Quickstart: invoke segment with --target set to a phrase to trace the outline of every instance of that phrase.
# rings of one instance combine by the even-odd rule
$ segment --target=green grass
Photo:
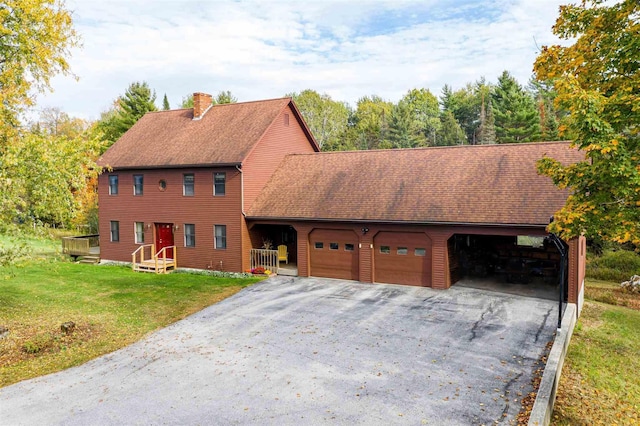
[[[88,265],[50,261],[31,261],[17,269],[14,276],[0,272],[0,325],[10,328],[9,336],[0,340],[0,386],[5,386],[18,381],[56,371],[83,363],[95,357],[112,351],[138,340],[148,333],[194,313],[235,293],[246,286],[260,280],[255,278],[237,279],[188,274],[173,274],[163,275],[136,273],[125,267]],[[67,336],[60,331],[60,325],[68,320],[76,323],[76,332]],[[42,242],[41,249],[46,252],[51,245]]]
[[[586,300],[582,314],[574,331],[560,383],[552,424],[561,425],[623,424],[640,424],[640,329],[640,295],[628,295],[622,299],[615,292],[620,288],[616,282],[588,281],[586,287]],[[594,301],[608,294],[608,303]],[[633,309],[614,304],[627,304],[637,308]]]

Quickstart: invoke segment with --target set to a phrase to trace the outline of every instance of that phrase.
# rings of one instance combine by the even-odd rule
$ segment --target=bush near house
[[[618,283],[628,280],[633,275],[640,275],[640,255],[633,251],[620,249],[616,250],[606,248],[600,256],[589,254],[587,257],[587,276],[596,280],[613,281]]]

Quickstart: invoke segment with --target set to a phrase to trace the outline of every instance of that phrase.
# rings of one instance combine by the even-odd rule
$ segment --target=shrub
[[[601,256],[591,257],[587,257],[587,269],[586,273],[588,277],[595,279],[621,282],[629,279],[629,277],[636,274],[640,275],[640,256],[633,251],[621,250],[614,251],[610,250],[605,250]]]

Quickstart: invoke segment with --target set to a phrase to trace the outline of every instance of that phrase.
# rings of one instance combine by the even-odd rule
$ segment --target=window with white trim
[[[195,224],[185,224],[184,227],[184,246],[187,247],[195,247]]]
[[[214,249],[225,249],[227,248],[226,225],[214,225]]]
[[[135,227],[135,243],[138,244],[144,244],[144,223],[142,222],[135,222],[134,229]]]

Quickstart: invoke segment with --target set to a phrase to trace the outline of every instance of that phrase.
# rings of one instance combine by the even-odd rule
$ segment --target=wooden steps
[[[173,271],[176,267],[176,263],[174,259],[168,258],[164,262],[163,259],[158,259],[157,263],[154,259],[152,259],[134,263],[132,267],[134,271],[144,272],[161,273],[167,273]]]
[[[81,256],[79,262],[79,263],[90,264],[96,264],[100,262],[100,257],[98,256],[88,255],[86,256]]]

